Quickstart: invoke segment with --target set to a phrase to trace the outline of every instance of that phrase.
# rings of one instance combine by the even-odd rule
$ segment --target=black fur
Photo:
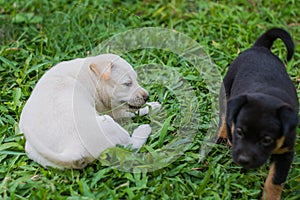
[[[227,136],[232,144],[232,154],[235,162],[246,168],[254,168],[263,165],[270,157],[275,166],[275,174],[273,178],[273,184],[280,185],[285,181],[294,155],[294,145],[298,120],[298,102],[296,90],[292,82],[287,73],[284,65],[280,59],[272,53],[270,49],[277,38],[280,38],[284,43],[287,49],[287,60],[290,60],[294,53],[294,43],[289,33],[282,29],[274,28],[269,30],[260,37],[251,48],[241,53],[231,65],[223,81],[225,90],[225,94],[220,95],[226,99],[220,99],[221,113],[226,111],[225,116],[227,131]],[[278,143],[281,139],[283,140],[283,144]]]

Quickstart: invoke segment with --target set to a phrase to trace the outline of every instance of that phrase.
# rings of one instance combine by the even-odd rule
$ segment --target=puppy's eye
[[[240,128],[236,128],[236,133],[235,134],[240,137],[243,137],[244,135],[244,133],[242,129]]]
[[[262,140],[261,142],[263,144],[261,145],[268,146],[272,144],[274,140],[269,136],[265,136]]]
[[[123,83],[124,86],[129,87],[132,85],[132,82],[130,81]]]

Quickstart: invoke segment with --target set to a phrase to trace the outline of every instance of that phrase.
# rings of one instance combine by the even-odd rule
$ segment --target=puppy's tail
[[[255,43],[254,46],[259,47],[265,47],[269,49],[271,48],[274,42],[277,38],[280,38],[284,43],[287,49],[287,60],[290,60],[294,53],[294,43],[292,38],[288,32],[282,29],[278,28],[273,28],[263,33],[265,34],[261,35]]]

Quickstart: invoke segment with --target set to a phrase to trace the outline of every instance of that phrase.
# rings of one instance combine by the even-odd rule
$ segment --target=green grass
[[[171,51],[150,49],[139,49],[122,55],[135,67],[150,63],[156,63],[172,67],[192,86],[197,98],[199,113],[199,123],[192,143],[183,154],[170,164],[160,169],[148,172],[134,173],[121,171],[104,165],[96,161],[83,170],[67,170],[45,169],[26,157],[24,150],[25,141],[18,129],[18,121],[22,108],[39,78],[52,66],[61,61],[89,55],[97,45],[115,35],[135,28],[150,27],[159,27],[183,33],[200,44],[210,56],[222,75],[226,72],[228,64],[242,51],[250,47],[258,36],[267,29],[275,26],[287,29],[293,37],[296,45],[296,54],[286,66],[300,97],[300,38],[299,13],[300,1],[293,0],[263,1],[244,1],[240,0],[211,2],[205,1],[130,1],[110,0],[98,1],[40,1],[34,0],[22,1],[0,0],[0,164],[0,199],[260,199],[261,189],[267,175],[267,165],[247,172],[233,162],[228,148],[224,145],[216,145],[203,160],[199,162],[200,150],[211,119],[212,102],[205,82],[192,65]],[[145,86],[151,95],[151,100],[158,100],[163,103],[165,119],[175,114],[179,117],[172,118],[164,124],[160,124],[162,135],[154,134],[140,151],[153,153],[162,149],[174,140],[180,117],[180,101],[173,92],[162,84],[154,83]],[[295,159],[283,192],[283,199],[300,199],[300,144],[299,127],[297,139]],[[286,51],[281,42],[275,42],[274,53],[285,59]],[[150,119],[136,119],[136,124]]]

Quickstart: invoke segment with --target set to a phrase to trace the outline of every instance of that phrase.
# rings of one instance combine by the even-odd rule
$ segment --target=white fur
[[[115,121],[121,118],[125,118],[134,116],[134,112],[145,103],[146,98],[149,94],[137,83],[135,70],[125,60],[114,54],[104,54],[97,56],[78,59],[62,62],[53,67],[43,75],[35,87],[30,97],[26,103],[22,111],[19,125],[26,138],[26,142],[25,149],[29,157],[43,166],[48,166],[60,168],[83,168],[89,163],[98,158],[104,150],[117,144],[126,146],[131,144],[133,148],[139,149],[145,142],[151,132],[151,127],[148,125],[142,125],[135,129],[132,136]],[[152,101],[149,105],[153,107],[153,109],[160,108],[160,104]],[[149,108],[142,108],[139,113],[142,115],[149,113]]]

